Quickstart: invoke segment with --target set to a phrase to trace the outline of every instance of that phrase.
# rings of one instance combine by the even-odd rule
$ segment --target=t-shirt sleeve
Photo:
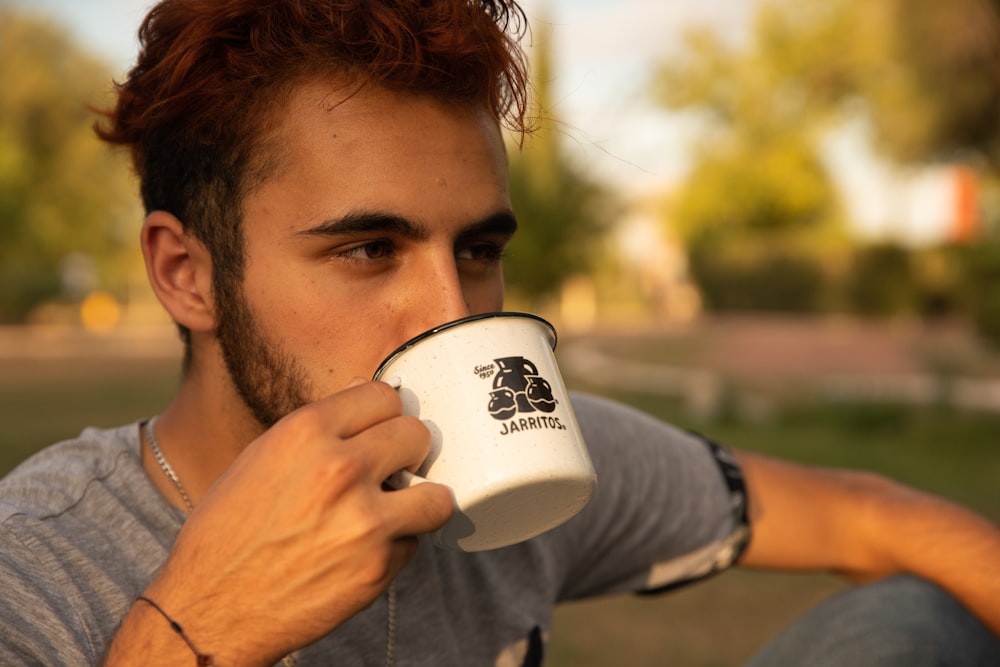
[[[75,615],[75,608],[62,597],[67,587],[60,584],[59,577],[45,566],[44,560],[0,524],[0,578],[3,582],[3,595],[0,604],[0,624],[3,628],[0,644],[0,665],[21,665],[94,664],[99,657],[93,647],[80,645],[80,637],[86,635],[83,622]]]
[[[597,472],[598,488],[589,505],[581,513],[549,535],[564,566],[561,600],[624,592],[650,593],[664,591],[708,576],[733,564],[749,540],[746,499],[739,467],[725,448],[701,436],[678,429],[630,407],[592,396],[573,394],[574,408]]]

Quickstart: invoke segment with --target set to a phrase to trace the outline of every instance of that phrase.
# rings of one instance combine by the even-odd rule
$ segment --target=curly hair
[[[312,77],[340,77],[360,85],[374,84],[396,91],[432,95],[444,100],[473,104],[489,109],[500,124],[522,133],[526,132],[527,66],[520,44],[528,24],[515,0],[199,0],[162,0],[149,12],[139,30],[140,53],[124,82],[116,84],[117,102],[94,127],[99,137],[108,142],[129,147],[146,211],[163,210],[174,214],[213,257],[213,286],[222,298],[237,288],[243,269],[242,198],[268,176],[276,158],[266,143],[269,125],[278,119],[281,103],[296,84]],[[180,329],[189,345],[189,333]]]

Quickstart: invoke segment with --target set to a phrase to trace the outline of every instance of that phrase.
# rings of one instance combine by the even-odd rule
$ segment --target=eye
[[[373,261],[384,260],[392,257],[395,249],[392,243],[387,240],[376,240],[362,243],[338,252],[337,256],[344,259],[358,261]]]
[[[492,241],[481,241],[479,242],[471,243],[456,250],[456,258],[460,260],[484,263],[492,263],[500,261],[504,255],[506,244]]]

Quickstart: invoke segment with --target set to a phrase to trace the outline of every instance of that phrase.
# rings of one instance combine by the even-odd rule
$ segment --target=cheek
[[[467,304],[471,314],[476,314],[503,310],[504,298],[504,284],[502,270],[498,269],[495,275],[489,279],[465,285],[463,290]]]
[[[355,377],[370,379],[383,359],[404,341],[391,333],[396,330],[391,320],[384,317],[389,309],[355,304],[351,308],[338,309],[329,308],[288,324],[289,348],[295,347],[295,355],[306,370],[313,378],[317,387],[327,393],[338,390]]]

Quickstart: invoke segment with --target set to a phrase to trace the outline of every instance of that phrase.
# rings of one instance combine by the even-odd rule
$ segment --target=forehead
[[[359,87],[323,80],[307,82],[293,88],[285,104],[276,112],[265,146],[272,165],[269,176],[248,198],[248,202],[280,192],[284,204],[319,207],[315,214],[329,216],[359,208],[387,209],[415,216],[440,214],[431,209],[445,204],[457,215],[480,215],[483,210],[509,206],[506,157],[499,125],[486,109],[371,86]]]

